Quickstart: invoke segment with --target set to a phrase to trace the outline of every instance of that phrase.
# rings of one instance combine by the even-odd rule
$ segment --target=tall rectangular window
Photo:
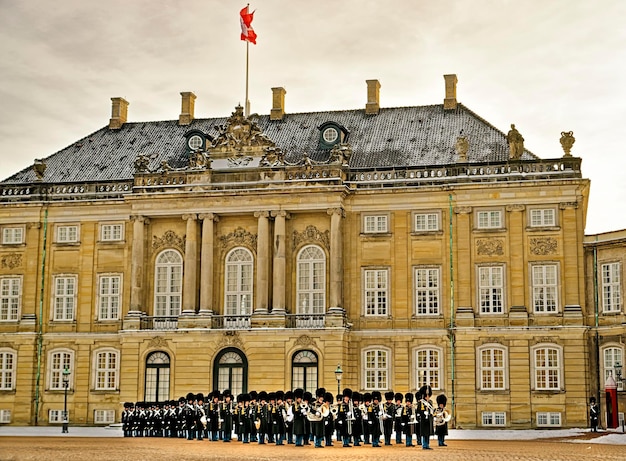
[[[98,285],[99,289],[98,304],[98,320],[118,320],[120,315],[121,295],[121,275],[100,275]]]
[[[488,348],[480,350],[480,365],[481,387],[482,390],[505,390],[505,350],[498,348]]]
[[[63,373],[65,369],[72,371],[72,353],[68,351],[59,351],[50,353],[49,374],[49,389],[54,390],[64,390]]]
[[[440,313],[440,303],[439,299],[440,295],[440,272],[439,268],[415,268],[415,297],[416,315],[436,315]]]
[[[531,272],[532,282],[532,291],[534,312],[539,313],[548,313],[557,312],[557,266],[553,264],[548,265],[534,265]]]
[[[57,243],[73,243],[78,242],[78,225],[63,225],[57,227]]]
[[[54,280],[54,315],[53,319],[56,321],[68,321],[74,319],[76,300],[76,294],[77,280],[76,276],[57,276]]]
[[[535,389],[540,390],[560,390],[560,367],[559,350],[552,347],[541,347],[534,350],[535,364]]]
[[[118,354],[116,351],[101,351],[96,354],[95,383],[95,390],[115,390],[117,386]]]
[[[620,274],[621,264],[617,262],[601,264],[602,301],[603,312],[621,312],[621,279]]]
[[[479,290],[481,313],[503,313],[503,292],[504,288],[503,275],[503,266],[493,266],[491,267],[479,267]]]
[[[19,318],[19,314],[21,302],[22,288],[22,279],[19,277],[5,277],[0,279],[0,321],[17,321]]]
[[[615,372],[615,365],[618,364],[624,365],[623,356],[623,352],[621,347],[608,347],[603,350],[604,368],[604,383],[610,377],[616,378],[617,374]],[[624,384],[622,380],[617,380],[617,390],[623,390]]]
[[[364,215],[364,233],[388,233],[388,215]]]
[[[556,225],[556,218],[555,209],[551,208],[546,209],[530,209],[530,227],[552,227]]]
[[[12,390],[14,387],[15,381],[16,363],[15,359],[16,355],[13,351],[6,350],[0,351],[0,390]]]
[[[2,244],[10,245],[11,244],[19,244],[23,243],[24,239],[24,229],[21,227],[6,227],[2,229]]]
[[[369,350],[365,352],[365,388],[369,390],[386,389],[388,388],[388,379],[389,367],[388,352],[384,350]]]
[[[477,229],[496,229],[502,227],[502,212],[499,210],[491,210],[489,211],[481,211],[477,212]]]
[[[364,270],[364,281],[365,315],[370,316],[383,316],[388,315],[388,269],[379,269],[375,270]]]
[[[416,377],[417,389],[425,385],[430,385],[432,389],[441,389],[441,367],[440,350],[430,348],[428,349],[421,349],[416,352]]]

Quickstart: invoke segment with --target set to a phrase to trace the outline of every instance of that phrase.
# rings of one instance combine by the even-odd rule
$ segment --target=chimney
[[[194,104],[196,97],[195,93],[189,92],[181,92],[182,102],[181,113],[179,117],[179,125],[189,125],[194,119]]]
[[[127,120],[127,116],[128,108],[129,103],[123,98],[119,97],[111,98],[112,102],[112,113],[109,125],[109,129],[120,129]]]
[[[453,110],[457,108],[456,89],[456,85],[458,81],[456,74],[450,74],[444,75],[445,83],[445,89],[444,110]]]
[[[380,107],[379,100],[380,84],[378,80],[366,80],[367,86],[367,101],[365,109],[365,113],[375,115],[379,113]]]
[[[270,120],[283,120],[285,113],[285,98],[286,90],[281,87],[272,88],[272,102],[273,106],[271,110],[270,116]]]

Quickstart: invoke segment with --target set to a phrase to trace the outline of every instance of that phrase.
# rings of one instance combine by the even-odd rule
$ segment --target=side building
[[[562,133],[563,156],[542,159],[526,149],[514,125],[506,135],[456,100],[456,75],[446,75],[444,104],[416,107],[380,108],[378,80],[367,80],[367,102],[364,109],[291,114],[285,113],[285,89],[274,87],[271,114],[246,117],[239,106],[230,117],[197,119],[194,114],[195,94],[184,92],[178,121],[127,122],[128,101],[114,97],[109,125],[0,182],[0,419],[9,424],[47,424],[60,422],[66,399],[72,425],[118,422],[124,401],[160,402],[195,392],[230,389],[234,393],[300,388],[314,392],[317,387],[413,392],[426,383],[448,396],[456,427],[578,427],[586,425],[588,397],[597,394],[596,324],[604,324],[608,343],[624,351],[623,306],[616,315],[596,315],[589,291],[591,276],[584,234],[589,186],[581,171],[581,159],[570,155],[571,133]]]

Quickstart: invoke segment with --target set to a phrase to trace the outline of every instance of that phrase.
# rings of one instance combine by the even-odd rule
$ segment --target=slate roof
[[[287,114],[282,121],[271,121],[268,115],[256,116],[255,121],[263,131],[285,154],[285,160],[290,163],[297,163],[305,152],[316,162],[328,161],[329,151],[319,149],[319,126],[326,122],[335,122],[350,131],[347,140],[354,151],[349,163],[351,168],[374,168],[424,166],[455,164],[457,156],[454,147],[458,135],[466,136],[469,142],[468,162],[506,162],[510,156],[505,134],[461,104],[454,110],[445,110],[440,104],[430,106],[382,108],[378,115],[366,115],[364,109]],[[216,126],[224,124],[229,117],[194,119],[190,125],[180,127],[177,120],[167,121],[126,123],[120,130],[111,130],[107,126],[44,159],[47,166],[43,180],[48,183],[89,182],[128,180],[133,178],[135,157],[140,153],[151,157],[149,168],[154,170],[165,160],[174,168],[184,168],[188,163],[184,135],[191,130],[197,129],[215,138],[219,134]],[[31,166],[0,182],[6,184],[32,183],[37,179]],[[525,150],[521,160],[539,159],[534,154]]]

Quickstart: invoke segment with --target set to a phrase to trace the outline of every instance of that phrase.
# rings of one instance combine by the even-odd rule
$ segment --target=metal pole
[[[249,60],[249,43],[246,39],[246,77],[245,100],[245,116],[249,118],[250,112],[250,105],[248,92]]]
[[[66,377],[64,381],[64,409],[63,414],[62,433],[68,433],[68,424],[67,403],[67,398],[68,386],[69,382]]]

